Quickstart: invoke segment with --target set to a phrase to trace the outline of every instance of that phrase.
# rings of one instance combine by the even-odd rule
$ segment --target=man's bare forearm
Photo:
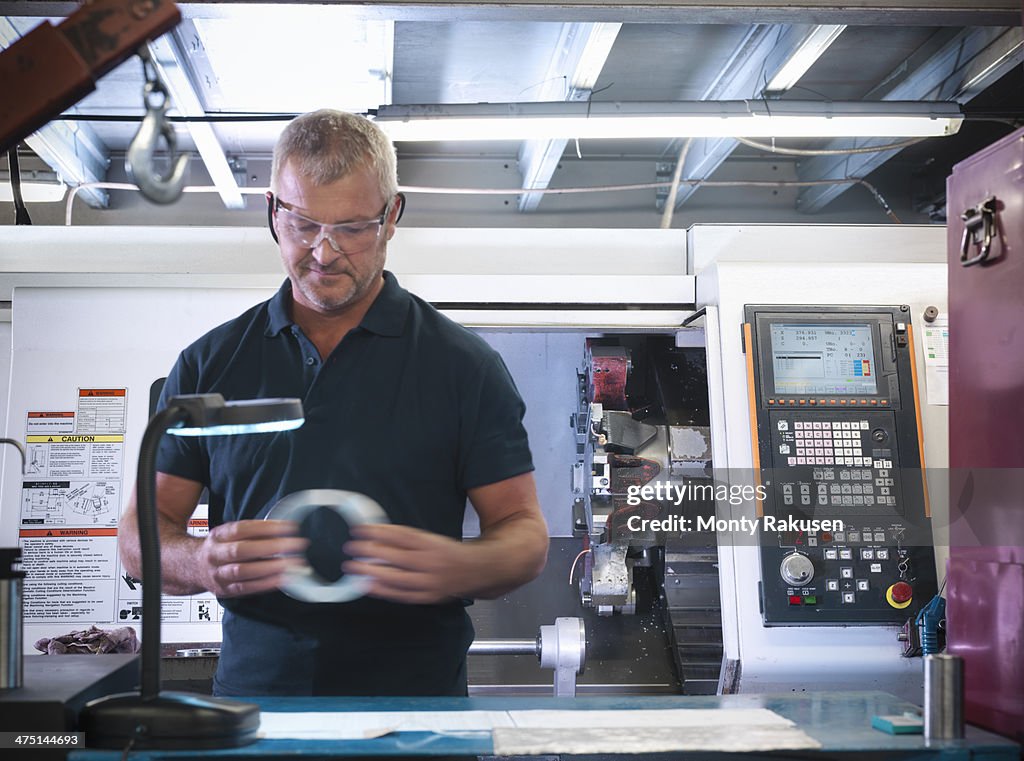
[[[465,542],[464,547],[471,557],[470,564],[472,571],[465,579],[467,586],[461,592],[465,598],[493,599],[531,581],[540,574],[546,563],[549,542],[546,524],[542,518],[532,512],[519,515],[513,515],[487,528],[479,538]]]
[[[198,560],[203,540],[189,535],[182,527],[159,514],[157,519],[160,538],[162,593],[180,595],[194,594],[207,591],[200,577]],[[119,545],[123,564],[132,575],[143,580],[141,552],[137,515],[134,509],[130,509],[122,516],[119,528]]]

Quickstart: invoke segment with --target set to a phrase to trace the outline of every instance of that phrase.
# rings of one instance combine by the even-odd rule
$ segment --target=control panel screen
[[[843,395],[876,394],[877,390],[871,325],[867,324],[828,324],[772,323],[770,329],[775,393],[791,395]]]

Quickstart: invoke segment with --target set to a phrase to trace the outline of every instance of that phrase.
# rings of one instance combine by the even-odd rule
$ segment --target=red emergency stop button
[[[909,606],[912,602],[913,590],[910,584],[906,582],[900,581],[890,586],[886,592],[886,599],[890,606],[897,609],[903,609]]]

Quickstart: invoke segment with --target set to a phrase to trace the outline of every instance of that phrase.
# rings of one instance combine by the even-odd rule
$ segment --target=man
[[[364,117],[320,110],[297,118],[285,129],[274,151],[268,212],[288,278],[276,296],[205,335],[182,353],[168,378],[161,401],[183,393],[220,392],[227,398],[302,397],[307,421],[296,431],[231,437],[164,437],[158,461],[157,492],[165,593],[215,592],[226,609],[215,693],[222,695],[343,694],[358,695],[458,695],[466,693],[465,654],[474,635],[463,605],[474,597],[496,597],[536,577],[545,563],[548,538],[535,493],[530,455],[522,422],[524,406],[501,359],[483,341],[404,290],[383,266],[401,209],[394,149],[380,129]],[[370,576],[368,597],[345,604],[304,604],[279,592],[286,569],[308,545],[291,522],[261,520],[281,497],[310,487],[344,489],[367,494],[383,506],[392,524],[357,527],[346,545],[344,571]],[[120,550],[130,574],[142,573],[134,499],[121,517]],[[186,535],[186,526],[205,485],[209,488],[211,532],[203,540]],[[460,541],[466,496],[480,517],[480,538]]]

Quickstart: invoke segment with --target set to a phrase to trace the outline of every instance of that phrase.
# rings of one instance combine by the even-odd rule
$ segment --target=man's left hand
[[[390,601],[411,604],[434,604],[462,596],[462,588],[471,576],[473,563],[471,557],[476,549],[448,537],[408,526],[389,524],[365,524],[351,528],[353,539],[345,544],[342,550],[353,558],[342,565],[343,572],[366,576],[372,580],[367,595]]]

